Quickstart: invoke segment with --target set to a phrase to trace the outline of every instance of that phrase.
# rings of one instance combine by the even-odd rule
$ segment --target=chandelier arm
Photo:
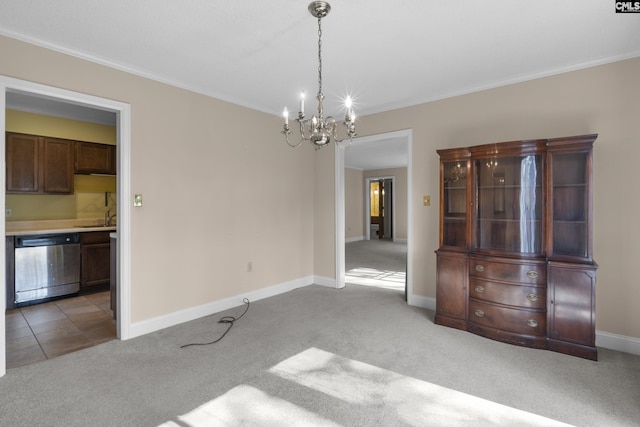
[[[291,132],[290,130],[283,130],[281,133],[285,135],[285,138],[286,142],[290,147],[295,148],[301,145],[305,140],[304,138],[300,138],[302,139],[297,143],[291,143],[289,139],[289,134],[290,136]]]
[[[347,148],[352,142],[353,138],[357,136],[355,132],[355,124],[351,121],[343,121],[342,124],[346,130],[346,135],[342,138],[338,137],[337,123],[334,122],[333,130],[332,134],[333,138],[337,145],[341,148]],[[345,140],[349,141],[343,145],[341,145]]]

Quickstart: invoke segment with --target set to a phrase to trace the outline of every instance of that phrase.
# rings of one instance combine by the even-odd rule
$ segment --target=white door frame
[[[130,163],[131,135],[131,116],[129,104],[36,83],[0,75],[0,129],[2,136],[0,146],[0,163],[6,167],[5,150],[6,112],[6,91],[18,91],[56,99],[65,102],[116,113],[117,119],[117,195],[118,241],[117,272],[118,294],[117,309],[118,315],[117,330],[118,338],[125,340],[130,338],[131,313],[130,298],[131,293],[130,284],[131,275],[130,266],[130,227],[131,205],[128,201],[131,187],[131,167]],[[3,314],[0,319],[0,378],[6,374],[6,328],[5,321],[6,299],[6,270],[5,266],[6,250],[4,242],[0,247],[0,280],[2,292],[0,300],[0,308]],[[0,175],[0,188],[6,188],[6,173]],[[6,236],[5,221],[0,221],[0,235]],[[4,212],[6,200],[2,197],[0,212]]]
[[[403,138],[407,146],[407,269],[406,273],[407,287],[407,301],[409,305],[416,305],[413,289],[413,233],[412,170],[412,128],[398,131],[357,138],[352,143],[364,143],[381,139],[396,138]],[[345,159],[345,151],[336,146],[335,151],[335,202],[336,234],[335,239],[336,245],[335,249],[336,259],[335,265],[336,271],[336,288],[343,288],[345,284],[345,245],[346,241],[345,232],[345,195],[344,191],[345,179],[344,165]]]

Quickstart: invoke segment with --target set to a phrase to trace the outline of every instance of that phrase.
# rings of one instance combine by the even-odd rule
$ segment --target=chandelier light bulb
[[[285,120],[285,125],[288,125],[289,121],[289,112],[287,107],[285,107],[283,112],[283,116]]]

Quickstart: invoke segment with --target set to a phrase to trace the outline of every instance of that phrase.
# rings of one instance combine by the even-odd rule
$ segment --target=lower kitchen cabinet
[[[110,241],[109,232],[99,232],[91,232],[81,233],[81,275],[80,294],[110,290]]]

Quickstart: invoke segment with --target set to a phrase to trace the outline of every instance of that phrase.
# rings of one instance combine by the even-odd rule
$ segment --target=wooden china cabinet
[[[440,157],[440,238],[437,261],[436,323],[464,330],[496,340],[529,347],[552,350],[597,361],[595,342],[595,289],[597,265],[592,258],[592,147],[597,134],[561,138],[506,142],[437,151]]]

